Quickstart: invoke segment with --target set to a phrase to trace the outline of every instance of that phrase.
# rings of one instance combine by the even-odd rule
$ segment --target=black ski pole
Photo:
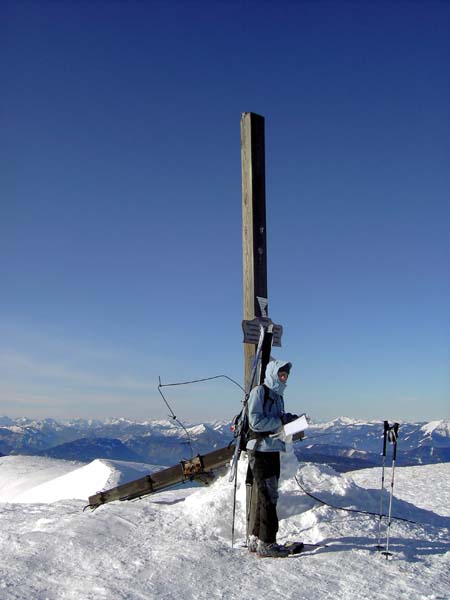
[[[232,549],[234,546],[234,538],[235,524],[236,504],[237,481],[237,474],[234,481],[233,502],[232,522],[231,539],[231,543]]]
[[[393,444],[393,452],[392,465],[391,478],[390,495],[389,504],[388,521],[386,535],[386,546],[385,550],[382,554],[387,558],[393,554],[389,551],[390,529],[392,521],[391,514],[392,516],[392,507],[394,484],[395,468],[397,448],[397,444],[399,424],[394,422],[394,425],[389,429],[388,433],[388,437],[389,441]]]
[[[253,481],[250,483],[249,481],[250,477],[253,480],[253,477],[251,470],[248,467],[246,486],[246,544],[248,548],[250,533],[250,512],[252,503],[253,485]]]
[[[378,550],[382,550],[381,539],[381,526],[383,515],[383,500],[385,485],[385,473],[386,453],[387,439],[387,435],[389,428],[389,423],[385,419],[384,423],[383,440],[382,467],[381,474],[380,506],[379,511],[378,536],[378,543],[376,547]]]

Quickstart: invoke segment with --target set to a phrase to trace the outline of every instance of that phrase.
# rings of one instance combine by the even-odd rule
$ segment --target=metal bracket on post
[[[201,482],[207,485],[214,479],[214,472],[205,470],[204,464],[201,456],[197,454],[197,456],[191,459],[192,460],[181,461],[181,465],[183,473],[184,478],[189,481],[196,480]]]
[[[242,328],[244,336],[243,342],[256,345],[258,342],[262,324],[266,329],[271,325],[273,328],[273,340],[272,345],[274,346],[281,347],[281,339],[283,331],[283,326],[276,324],[274,324],[270,318],[259,318],[257,317],[251,320],[242,320]]]
[[[181,461],[181,465],[183,474],[187,479],[191,479],[204,471],[204,467],[200,455],[199,455],[189,460]]]

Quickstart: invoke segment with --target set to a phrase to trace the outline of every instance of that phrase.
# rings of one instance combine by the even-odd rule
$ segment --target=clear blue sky
[[[273,354],[294,364],[286,395],[289,408],[318,420],[341,416],[377,419],[437,419],[450,417],[450,219],[449,142],[450,4],[446,2],[186,2],[14,1],[0,5],[1,94],[0,277],[0,415],[39,417],[96,417],[159,418],[168,414],[157,391],[158,376],[168,382],[225,374],[243,382],[240,133],[241,112],[253,111],[266,117],[266,152],[269,313],[284,328],[283,347]],[[165,390],[177,416],[186,421],[231,417],[239,409],[240,391],[224,379],[212,383]]]

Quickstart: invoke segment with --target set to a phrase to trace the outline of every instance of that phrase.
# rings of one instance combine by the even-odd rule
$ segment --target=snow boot
[[[254,553],[257,551],[258,541],[259,541],[256,535],[250,535],[248,542],[248,552],[253,553]]]
[[[270,557],[275,558],[283,558],[289,556],[289,550],[282,546],[276,543],[266,543],[260,540],[259,539],[256,551],[256,555],[260,558]]]

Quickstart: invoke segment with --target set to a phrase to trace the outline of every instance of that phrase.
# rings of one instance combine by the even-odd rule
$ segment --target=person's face
[[[283,383],[285,383],[287,380],[289,376],[289,375],[287,372],[283,371],[279,371],[278,374],[278,379]]]

